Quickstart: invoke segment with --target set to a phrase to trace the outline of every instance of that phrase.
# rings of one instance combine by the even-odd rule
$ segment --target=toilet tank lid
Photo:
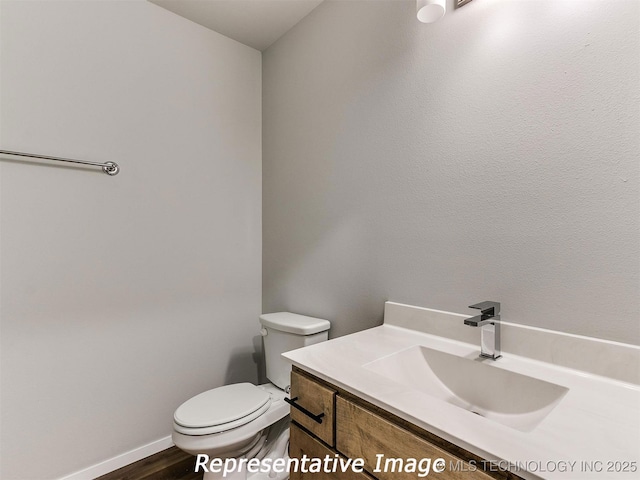
[[[279,331],[291,333],[299,335],[311,335],[329,330],[330,326],[330,321],[288,312],[278,312],[274,313],[264,314],[260,316],[260,323],[264,326]]]

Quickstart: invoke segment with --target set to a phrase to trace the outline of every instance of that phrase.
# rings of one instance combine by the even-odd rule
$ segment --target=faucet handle
[[[500,303],[492,301],[485,301],[469,306],[468,308],[480,309],[483,315],[490,315],[496,317],[500,314]]]

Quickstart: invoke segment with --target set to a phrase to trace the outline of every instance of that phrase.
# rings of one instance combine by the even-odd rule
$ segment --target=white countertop
[[[418,345],[469,358],[479,351],[479,346],[392,325],[385,325],[282,354],[293,364],[406,420],[494,463],[493,469],[508,468],[524,478],[565,479],[640,479],[640,386],[507,353],[497,361],[487,360],[493,367],[508,370],[564,386],[570,390],[549,415],[530,432],[523,432],[482,417],[433,397],[428,394],[400,384],[363,367],[367,363],[396,352]],[[625,468],[629,471],[616,473],[616,469]],[[635,462],[636,471],[632,472],[631,462]],[[601,472],[590,472],[588,466]]]

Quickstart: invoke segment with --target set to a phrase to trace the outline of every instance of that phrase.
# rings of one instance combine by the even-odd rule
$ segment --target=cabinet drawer
[[[326,387],[305,376],[293,371],[291,374],[291,385],[290,398],[300,407],[308,412],[306,413],[299,409],[291,407],[291,419],[299,424],[326,443],[331,446],[335,446],[334,423],[335,401],[336,391]],[[316,420],[308,414],[316,415],[322,415],[322,417]]]
[[[409,457],[418,461],[424,458],[429,458],[433,461],[438,458],[445,459],[445,470],[436,476],[441,480],[492,480],[492,478],[482,471],[463,461],[416,435],[339,396],[336,401],[336,450],[350,458],[362,458],[365,462],[365,469],[380,480],[414,480],[418,478],[418,472],[405,472],[395,464],[396,472],[392,470],[392,463],[389,464],[385,473],[385,459],[402,459],[403,465]],[[376,470],[379,454],[384,454],[380,468]]]
[[[330,449],[294,424],[291,424],[290,431],[290,449],[289,453],[291,458],[296,458],[301,459],[304,454],[309,458],[313,458],[324,459],[327,455],[332,459],[336,457],[335,451]],[[302,473],[299,468],[298,471],[290,471],[290,480],[374,480],[365,473],[355,472],[349,469],[347,472],[338,471],[334,473],[327,473],[323,472],[313,473]]]

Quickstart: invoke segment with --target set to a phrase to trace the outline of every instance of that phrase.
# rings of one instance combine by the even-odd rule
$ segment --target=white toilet
[[[261,320],[267,378],[271,383],[257,386],[247,383],[227,385],[204,392],[184,402],[174,413],[174,430],[172,436],[174,444],[184,451],[193,455],[206,454],[210,459],[245,458],[287,458],[288,442],[289,406],[283,399],[289,395],[291,365],[281,357],[281,353],[327,340],[330,323],[326,320],[285,312],[260,315]],[[281,480],[289,477],[285,474],[236,472],[233,476],[227,473],[225,479]],[[203,480],[211,480],[222,478],[223,473],[205,472]]]

